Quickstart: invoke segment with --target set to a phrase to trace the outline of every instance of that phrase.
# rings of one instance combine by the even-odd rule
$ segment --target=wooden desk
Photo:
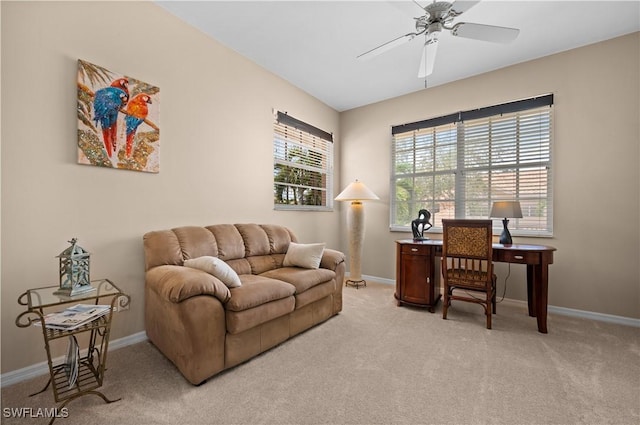
[[[520,264],[526,264],[527,282],[528,315],[537,319],[538,331],[547,334],[548,277],[548,266],[553,263],[553,252],[557,249],[549,246],[537,245],[515,244],[508,246],[500,244],[493,244],[493,261]],[[403,258],[413,249],[421,252],[430,263],[426,265],[426,269],[433,275],[428,276],[427,283],[434,286],[434,271],[437,263],[434,257],[442,255],[442,240],[434,240],[415,241],[409,239],[396,241],[397,245],[396,272],[396,298],[399,304],[404,303],[412,305],[417,303],[404,300],[403,294],[406,293],[407,284],[406,277],[411,274],[406,269],[408,263]],[[433,307],[440,297],[431,297],[431,302],[427,305],[433,312]]]

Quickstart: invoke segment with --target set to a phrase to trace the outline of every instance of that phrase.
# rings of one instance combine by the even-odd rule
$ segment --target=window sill
[[[284,205],[275,205],[274,208],[275,211],[304,211],[327,212],[332,212],[335,210],[331,207],[313,206],[308,206],[298,205],[294,206]]]

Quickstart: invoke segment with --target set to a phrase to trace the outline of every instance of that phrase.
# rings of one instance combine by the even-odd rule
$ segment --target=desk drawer
[[[424,245],[418,245],[402,244],[402,254],[409,255],[431,255],[432,247]]]
[[[516,251],[504,250],[494,250],[494,257],[495,261],[502,262],[512,263],[531,264],[540,264],[540,257],[539,253],[535,252]]]

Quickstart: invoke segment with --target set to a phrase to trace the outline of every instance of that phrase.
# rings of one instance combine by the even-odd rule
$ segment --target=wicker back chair
[[[476,303],[482,305],[485,310],[487,329],[491,329],[491,319],[496,307],[496,277],[493,272],[492,251],[492,220],[443,219],[443,237],[442,270],[444,285],[443,319],[447,319],[447,312],[452,300],[458,300]],[[484,298],[473,296],[469,291],[484,293]]]

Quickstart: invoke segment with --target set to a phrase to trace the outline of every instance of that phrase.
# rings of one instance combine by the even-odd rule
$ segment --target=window
[[[411,221],[416,218],[420,209],[432,211],[434,228],[442,228],[442,218],[488,218],[492,202],[502,200],[517,200],[521,203],[523,219],[510,219],[509,227],[513,234],[533,236],[551,236],[553,231],[552,212],[552,116],[553,94],[538,97],[397,126],[392,128],[391,229],[409,231]],[[499,220],[493,222],[498,230]]]
[[[333,201],[333,189],[332,185],[333,167],[333,136],[329,133],[298,120],[282,112],[277,112],[276,120],[274,126],[274,141],[273,145],[274,161],[274,203],[275,209],[318,210],[331,210]]]

